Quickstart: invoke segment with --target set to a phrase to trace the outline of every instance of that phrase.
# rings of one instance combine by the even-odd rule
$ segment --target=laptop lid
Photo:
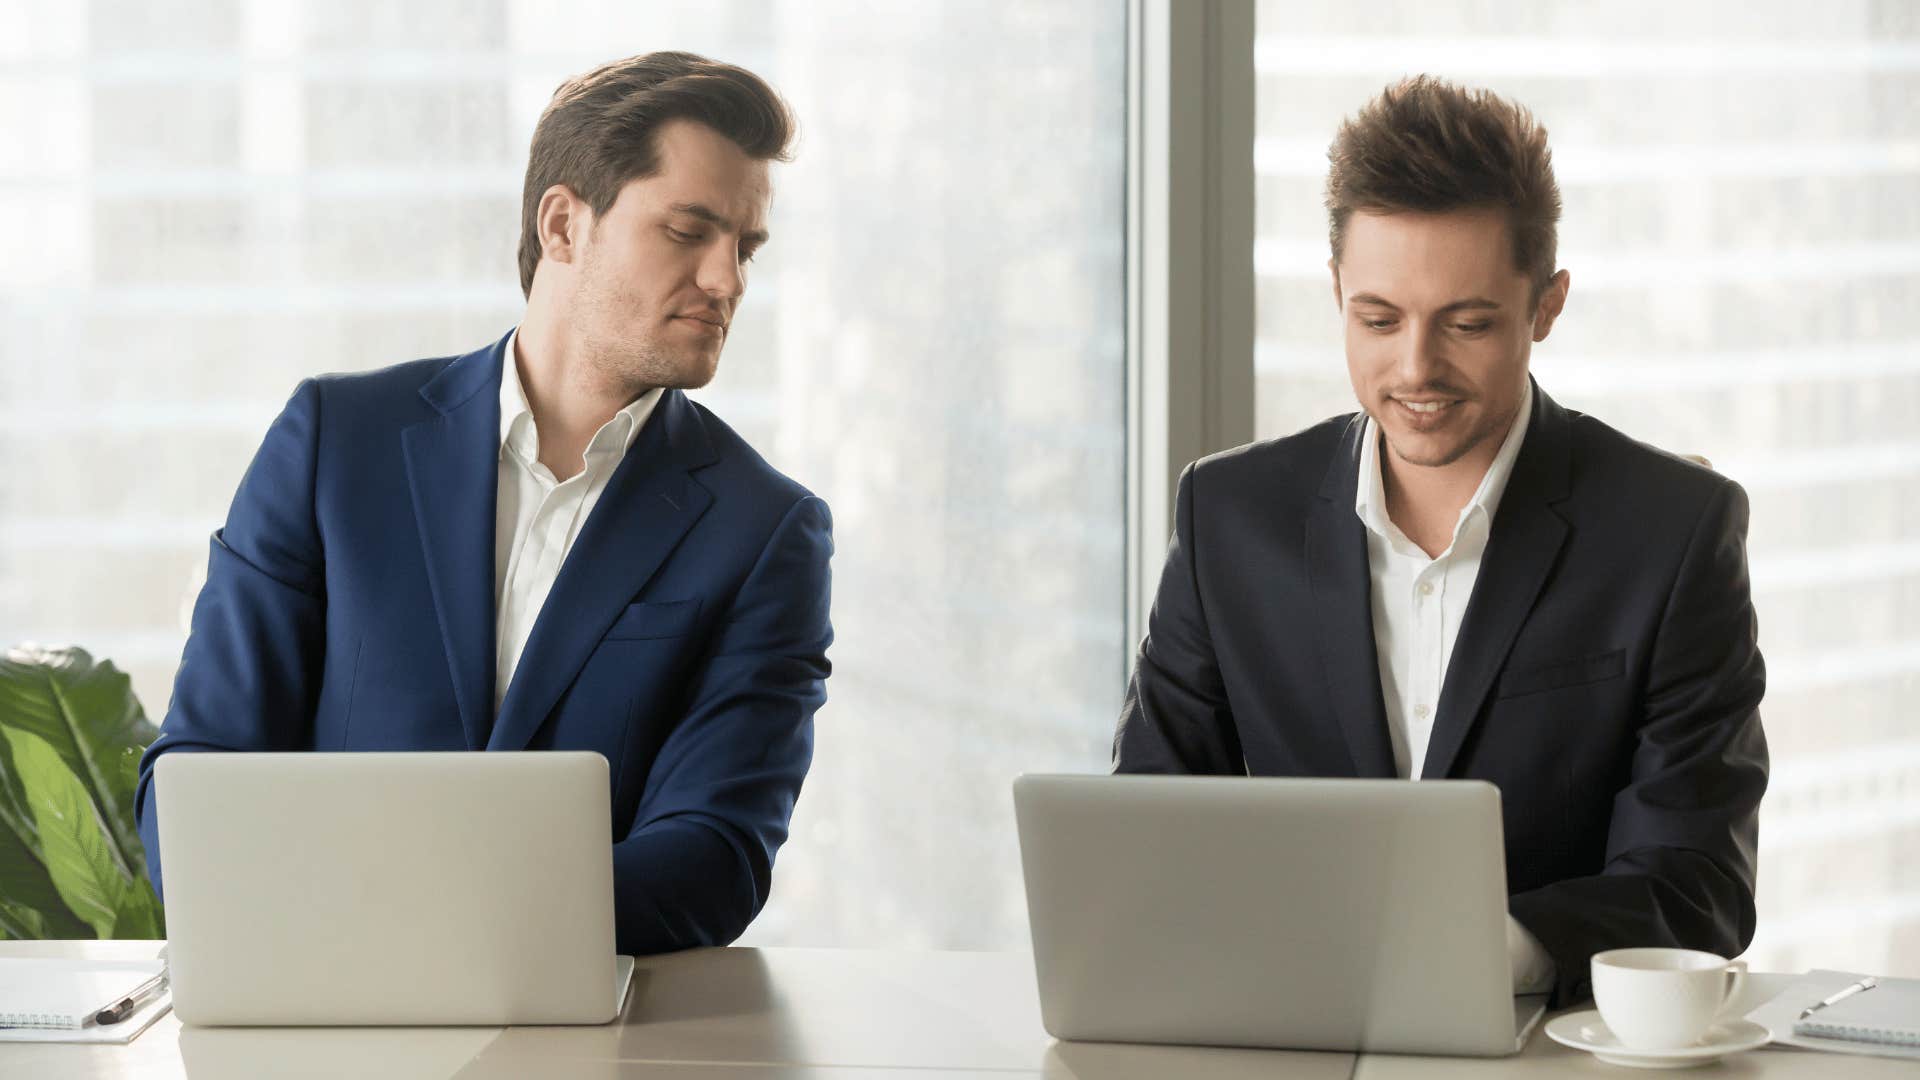
[[[1485,782],[1138,776],[1028,776],[1015,780],[1015,803],[1044,1025],[1058,1038],[1337,1050],[1489,1055],[1512,1053],[1539,1012],[1538,1002],[1515,1004],[1505,943],[1506,898],[1499,793]]]
[[[602,1023],[614,1016],[616,973],[607,760],[592,752],[448,753],[173,753],[158,759],[155,778],[174,1009],[187,1024],[386,1025]]]

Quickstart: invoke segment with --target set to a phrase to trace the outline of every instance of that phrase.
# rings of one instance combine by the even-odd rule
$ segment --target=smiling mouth
[[[717,332],[726,332],[727,324],[717,320],[688,315],[682,315],[677,318],[711,328]]]
[[[1456,398],[1434,399],[1410,399],[1398,397],[1390,397],[1399,425],[1416,432],[1432,432],[1451,424],[1455,417],[1456,408],[1465,404],[1465,399]]]

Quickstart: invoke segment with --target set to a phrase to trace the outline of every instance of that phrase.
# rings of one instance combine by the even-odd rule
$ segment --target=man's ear
[[[538,238],[542,258],[558,263],[568,264],[574,261],[579,240],[591,223],[592,215],[590,207],[567,185],[557,184],[545,189],[538,204],[536,216]]]
[[[1532,341],[1539,342],[1545,339],[1564,308],[1570,288],[1570,273],[1563,269],[1555,273],[1542,293],[1537,305],[1533,321]]]

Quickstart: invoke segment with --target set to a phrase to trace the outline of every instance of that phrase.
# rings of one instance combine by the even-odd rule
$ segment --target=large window
[[[156,722],[164,712],[206,546],[263,431],[300,377],[466,351],[502,335],[522,309],[514,260],[525,149],[536,117],[560,79],[614,57],[668,47],[702,52],[756,69],[791,99],[801,122],[797,161],[777,169],[772,230],[715,385],[697,395],[783,469],[828,499],[835,516],[833,679],[817,724],[817,755],[753,943],[1008,948],[1026,939],[1008,782],[1020,770],[1100,768],[1124,684],[1123,526],[1125,6],[1098,0],[1017,3],[699,0],[635,3],[335,0],[13,0],[0,3],[0,218],[10,242],[0,288],[0,619],[7,641],[76,642],[126,668]]]
[[[1101,769],[1126,674],[1127,441],[1125,400],[1127,3],[1103,0],[541,2],[529,0],[0,0],[0,223],[12,243],[0,280],[0,641],[75,642],[128,668],[152,717],[162,716],[207,544],[266,425],[301,376],[463,351],[501,335],[522,308],[513,263],[525,147],[536,116],[560,78],[621,54],[684,47],[759,70],[791,99],[802,123],[797,161],[776,171],[775,240],[761,260],[716,384],[697,395],[835,509],[835,663],[814,764],[753,943],[1009,948],[1026,939],[1008,782],[1017,771]],[[1256,48],[1258,136],[1249,148],[1257,168],[1257,430],[1273,436],[1352,407],[1325,270],[1324,151],[1339,119],[1392,79],[1422,69],[1491,87],[1531,105],[1551,129],[1567,209],[1560,241],[1573,297],[1534,366],[1548,392],[1651,443],[1707,456],[1753,495],[1751,556],[1770,686],[1764,708],[1776,769],[1763,814],[1757,967],[1894,969],[1920,962],[1920,755],[1904,706],[1920,693],[1920,223],[1920,15],[1889,0],[1836,0],[1813,23],[1793,4],[1262,3]],[[1138,543],[1150,577],[1165,534]]]
[[[1258,39],[1258,434],[1275,436],[1354,407],[1328,284],[1323,185],[1326,147],[1340,119],[1398,76],[1425,71],[1496,89],[1530,106],[1549,128],[1565,205],[1559,254],[1573,281],[1566,313],[1534,355],[1534,374],[1555,399],[1665,449],[1704,454],[1752,495],[1750,558],[1769,687],[1762,709],[1775,767],[1762,812],[1758,935],[1750,954],[1757,968],[1897,970],[1920,964],[1920,740],[1910,715],[1920,684],[1920,220],[1920,22],[1910,4],[1839,0],[1810,20],[1807,6],[1791,3],[1543,5],[1516,0],[1469,5],[1262,2]]]

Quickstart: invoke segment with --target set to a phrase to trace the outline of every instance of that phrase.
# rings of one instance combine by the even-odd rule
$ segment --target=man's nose
[[[1412,322],[1402,338],[1395,360],[1396,381],[1409,389],[1424,386],[1444,365],[1444,344],[1440,335],[1421,323]]]
[[[746,286],[745,269],[738,257],[737,249],[731,242],[715,244],[704,254],[699,267],[697,283],[703,292],[716,299],[731,301],[739,299],[743,294]]]

